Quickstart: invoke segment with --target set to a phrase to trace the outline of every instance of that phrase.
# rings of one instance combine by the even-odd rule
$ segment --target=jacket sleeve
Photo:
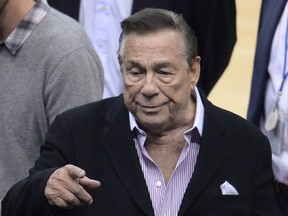
[[[219,0],[215,1],[205,0],[194,0],[190,7],[192,11],[186,15],[184,14],[184,18],[186,18],[194,31],[198,40],[198,48],[201,59],[201,71],[200,78],[198,85],[204,92],[207,96],[208,95],[218,80],[224,72],[230,61],[237,37],[236,34],[236,7],[235,0]]]

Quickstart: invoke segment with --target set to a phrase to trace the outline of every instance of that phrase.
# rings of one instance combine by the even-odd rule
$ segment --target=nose
[[[159,89],[157,85],[157,81],[155,75],[152,73],[147,73],[145,78],[144,83],[142,87],[141,92],[145,97],[152,97],[159,94]]]

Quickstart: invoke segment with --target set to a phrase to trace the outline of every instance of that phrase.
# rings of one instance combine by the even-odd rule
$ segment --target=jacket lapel
[[[215,107],[206,99],[202,97],[205,109],[204,124],[203,132],[201,141],[200,145],[200,149],[199,153],[192,178],[189,184],[185,194],[179,211],[179,215],[183,215],[187,209],[191,206],[198,196],[205,188],[219,168],[225,159],[229,152],[228,143],[223,142],[226,126],[222,124],[225,120],[218,117],[219,112],[215,113]]]
[[[112,115],[108,117],[106,126],[108,125],[104,130],[104,138],[105,144],[103,144],[105,151],[106,149],[107,154],[111,161],[113,167],[119,176],[119,177],[135,202],[147,215],[154,215],[154,211],[152,205],[149,194],[139,161],[137,153],[130,128],[129,121],[128,112],[124,105],[122,98],[120,104],[116,102],[115,111]]]

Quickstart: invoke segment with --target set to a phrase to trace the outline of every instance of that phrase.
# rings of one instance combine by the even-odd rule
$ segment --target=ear
[[[123,65],[122,66],[123,62],[123,61],[120,55],[118,53],[118,61],[120,68],[121,73],[122,73],[122,69]]]
[[[121,68],[122,63],[122,59],[120,55],[118,53],[118,62]]]
[[[200,67],[201,58],[200,56],[196,56],[192,61],[191,72],[191,89],[195,89],[193,88],[197,85],[200,75],[201,65]]]

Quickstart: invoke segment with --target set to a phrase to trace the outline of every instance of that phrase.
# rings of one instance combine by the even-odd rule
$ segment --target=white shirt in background
[[[114,96],[118,96],[123,90],[123,84],[119,64],[118,65],[117,53],[119,42],[119,38],[121,31],[120,22],[126,18],[131,15],[132,7],[133,0],[82,0],[80,4],[79,21],[86,31],[92,42],[100,58],[104,68],[104,87],[103,98]]]

